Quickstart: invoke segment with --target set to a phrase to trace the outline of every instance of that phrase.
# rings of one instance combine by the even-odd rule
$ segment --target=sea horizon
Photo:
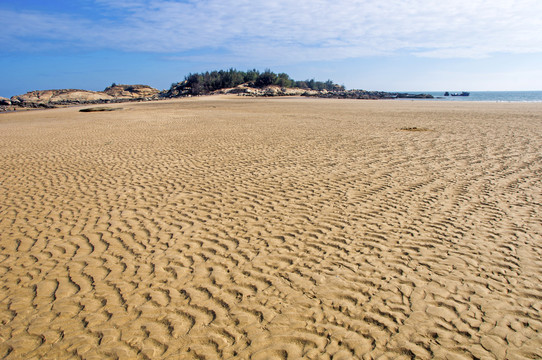
[[[542,90],[534,91],[488,91],[448,90],[443,90],[441,91],[398,91],[399,93],[424,94],[429,94],[435,97],[433,100],[448,101],[471,101],[494,102],[542,102]],[[461,93],[464,91],[468,92],[470,96],[444,96],[445,92],[451,93]]]

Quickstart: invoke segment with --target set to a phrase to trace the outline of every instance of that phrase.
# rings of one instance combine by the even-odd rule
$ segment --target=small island
[[[114,103],[138,101],[152,101],[175,98],[222,94],[236,94],[240,96],[265,97],[286,96],[300,96],[345,99],[396,99],[400,98],[423,99],[429,99],[434,97],[428,94],[415,94],[360,90],[356,89],[346,90],[344,86],[336,84],[332,80],[320,81],[313,79],[308,79],[301,81],[294,80],[286,73],[275,73],[268,69],[261,72],[255,69],[244,71],[240,71],[232,68],[228,70],[219,70],[187,74],[183,81],[173,83],[169,89],[160,91],[147,85],[125,85],[113,83],[102,91],[94,91],[75,89],[41,90],[31,91],[21,95],[15,95],[9,99],[0,97],[0,111],[12,111],[23,109],[51,108],[77,105]]]

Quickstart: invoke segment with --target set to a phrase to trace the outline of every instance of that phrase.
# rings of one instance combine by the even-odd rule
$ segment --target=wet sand
[[[368,359],[529,359],[542,357],[542,104],[475,103],[408,101],[359,101],[294,98],[248,99],[240,97],[212,97],[151,103],[110,105],[120,111],[87,113],[71,108],[0,115],[0,359],[44,358],[127,359],[135,358]]]

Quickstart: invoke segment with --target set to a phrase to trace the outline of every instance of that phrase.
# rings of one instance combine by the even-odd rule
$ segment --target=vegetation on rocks
[[[262,88],[274,85],[285,88],[300,88],[310,90],[324,90],[333,91],[344,90],[344,86],[337,85],[330,80],[323,82],[312,79],[303,81],[299,81],[293,80],[287,73],[281,73],[277,74],[268,69],[263,72],[254,69],[246,71],[240,71],[232,68],[228,70],[223,70],[200,73],[192,73],[186,76],[184,81],[172,84],[166,96],[171,97],[193,95],[202,95],[211,93],[218,90],[236,87],[246,83],[249,87],[258,88]]]

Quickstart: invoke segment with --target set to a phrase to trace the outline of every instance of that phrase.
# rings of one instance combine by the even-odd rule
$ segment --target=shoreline
[[[346,101],[350,100],[364,102],[380,101],[387,102],[405,102],[412,101],[418,103],[428,102],[429,103],[458,103],[487,104],[496,103],[519,104],[535,104],[542,103],[542,100],[527,101],[501,100],[458,100],[448,99],[444,97],[436,97],[432,99],[418,98],[394,98],[372,99],[354,99],[332,98],[325,98],[313,96],[290,95],[282,96],[246,96],[235,94],[211,94],[204,95],[157,99],[153,100],[130,100],[106,103],[93,103],[83,104],[61,105],[49,108],[19,108],[15,110],[0,111],[0,114],[6,114],[21,113],[31,111],[38,111],[71,108],[109,106],[123,104],[157,103],[175,101],[188,101],[196,99],[220,99],[224,98],[233,99],[288,99],[312,99],[329,100]]]

